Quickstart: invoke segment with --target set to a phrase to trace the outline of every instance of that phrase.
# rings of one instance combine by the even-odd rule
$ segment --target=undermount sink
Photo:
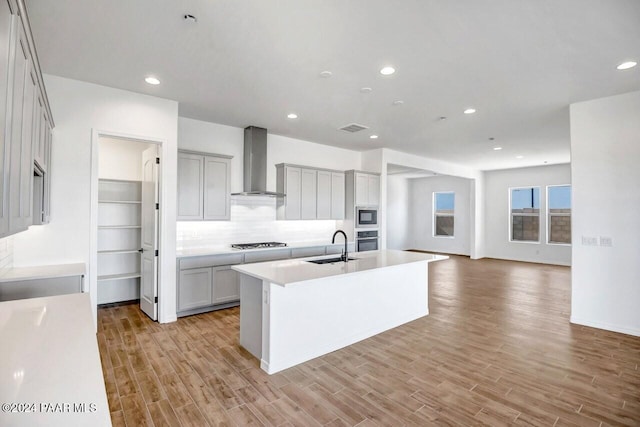
[[[338,262],[344,262],[342,258],[343,257],[333,257],[335,258],[330,258],[311,260],[306,261],[308,262],[318,264],[332,264]],[[347,261],[355,260],[355,258],[348,258]]]

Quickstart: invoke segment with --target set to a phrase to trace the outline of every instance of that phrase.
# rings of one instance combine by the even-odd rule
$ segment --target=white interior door
[[[154,145],[142,153],[142,184],[141,211],[142,215],[141,222],[141,235],[142,251],[141,255],[140,304],[140,309],[153,320],[157,320],[158,271],[158,258],[157,254],[158,244],[158,211],[159,195],[157,153],[157,146]]]

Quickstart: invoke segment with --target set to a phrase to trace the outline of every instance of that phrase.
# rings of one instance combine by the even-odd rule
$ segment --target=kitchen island
[[[350,253],[351,261],[322,264],[316,264],[309,261],[333,257],[329,256],[267,262],[232,266],[240,274],[240,344],[260,360],[260,368],[271,374],[331,352],[428,314],[428,262],[447,260],[447,256],[391,250]]]

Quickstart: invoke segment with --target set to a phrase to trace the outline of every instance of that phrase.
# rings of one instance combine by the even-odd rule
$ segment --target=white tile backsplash
[[[13,236],[0,239],[0,276],[4,275],[7,271],[13,267]]]
[[[177,249],[188,249],[215,246],[228,245],[235,243],[278,241],[288,243],[322,240],[329,240],[334,232],[339,226],[342,221],[329,220],[276,221],[276,201],[275,197],[257,196],[235,196],[231,198],[230,215],[230,221],[178,221],[177,226]]]

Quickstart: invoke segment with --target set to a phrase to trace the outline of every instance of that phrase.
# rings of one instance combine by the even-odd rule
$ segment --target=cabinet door
[[[230,216],[230,186],[229,182],[230,174],[230,159],[208,156],[204,156],[204,220],[228,220]]]
[[[380,177],[376,175],[368,175],[368,205],[375,206],[379,205],[380,181]]]
[[[220,304],[240,300],[239,285],[239,276],[237,272],[231,269],[231,266],[220,266],[213,268],[213,304]]]
[[[368,184],[368,175],[360,173],[355,173],[355,204],[358,206],[365,206],[369,204],[368,195],[369,197]]]
[[[32,142],[33,160],[43,169],[43,143],[42,138],[44,134],[43,130],[44,126],[44,108],[41,97],[36,89],[32,126]]]
[[[332,219],[332,173],[327,171],[317,171],[317,219]]]
[[[212,268],[200,268],[180,271],[178,287],[178,294],[177,311],[180,312],[206,306],[212,305]]]
[[[301,219],[316,219],[317,197],[317,171],[310,169],[301,169]]]
[[[204,158],[202,155],[197,155],[178,152],[178,186],[177,197],[178,205],[177,220],[195,220],[203,218],[204,205],[203,190]]]
[[[31,222],[33,162],[32,155],[32,137],[34,102],[36,84],[32,76],[29,49],[25,33],[20,20],[16,18],[17,30],[15,48],[13,78],[12,86],[11,137],[10,182],[10,200],[9,204],[10,214],[9,223],[10,233],[15,233],[26,229]]]
[[[285,219],[290,220],[301,219],[301,168],[285,167],[285,189],[286,193],[285,204]]]
[[[333,172],[331,175],[331,219],[344,219],[345,215],[345,174]]]
[[[43,224],[50,223],[51,201],[51,182],[52,168],[51,163],[52,141],[52,131],[49,122],[46,129],[45,150],[45,161],[47,166],[47,170],[44,175],[44,187],[43,210]]]
[[[5,236],[9,230],[9,219],[8,205],[9,195],[7,185],[9,174],[9,161],[11,153],[10,147],[11,135],[10,117],[8,113],[11,108],[7,109],[7,100],[10,94],[9,87],[10,48],[12,24],[13,17],[8,2],[4,0],[0,0],[0,100],[4,101],[0,103],[0,237]]]

